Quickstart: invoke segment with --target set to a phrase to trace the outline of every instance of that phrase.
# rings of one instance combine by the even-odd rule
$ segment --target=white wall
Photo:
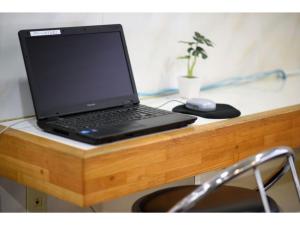
[[[207,13],[189,14],[184,13],[176,14],[172,13],[164,14],[101,13],[91,14],[62,14],[58,13],[48,14],[39,13],[35,14],[0,14],[0,120],[4,119],[33,114],[32,103],[27,83],[24,65],[17,36],[17,30],[28,28],[35,28],[102,24],[119,23],[123,24],[137,86],[139,92],[157,91],[162,88],[177,87],[176,77],[185,74],[185,63],[176,59],[176,57],[185,53],[185,46],[177,42],[181,40],[189,40],[194,31],[199,31],[214,41],[216,47],[208,50],[209,58],[198,65],[196,73],[202,77],[204,84],[212,82],[235,75],[246,75],[259,71],[280,68],[291,70],[299,68],[300,48],[300,14],[211,14]]]
[[[26,188],[22,185],[17,184],[13,181],[4,178],[0,178],[0,212],[26,212]],[[110,201],[98,204],[92,207],[98,212],[130,212],[133,204],[137,199],[145,195],[153,192],[157,190],[173,186],[188,185],[194,184],[194,178],[192,177],[186,179],[169,184],[161,186],[158,188],[151,189],[141,192],[140,192]],[[70,203],[56,198],[48,195],[47,204],[47,212],[93,212],[89,207],[85,208],[80,207]]]
[[[164,87],[172,87],[176,86],[176,76],[185,75],[185,63],[176,59],[176,57],[185,53],[186,47],[178,43],[179,40],[190,40],[194,31],[198,31],[209,37],[217,46],[212,49],[208,49],[209,58],[198,65],[196,73],[203,78],[203,83],[208,83],[232,76],[237,75],[247,75],[258,71],[279,68],[290,69],[299,68],[300,46],[300,31],[298,28],[300,24],[300,14],[202,14],[108,14],[104,16],[104,23],[116,23],[120,22],[124,25],[136,79],[138,90],[143,91],[152,91]]]

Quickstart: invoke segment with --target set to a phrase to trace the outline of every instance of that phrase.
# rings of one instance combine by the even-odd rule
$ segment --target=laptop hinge
[[[135,101],[130,100],[125,102],[124,101],[123,107],[128,107],[138,104],[133,102]]]

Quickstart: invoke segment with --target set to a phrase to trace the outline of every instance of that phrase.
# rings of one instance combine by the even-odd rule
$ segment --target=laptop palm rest
[[[99,128],[98,132],[97,133],[101,135],[109,135],[121,133],[127,132],[133,130],[138,130],[146,127],[146,126],[138,122],[127,122],[129,123],[119,124],[116,126],[110,126]]]

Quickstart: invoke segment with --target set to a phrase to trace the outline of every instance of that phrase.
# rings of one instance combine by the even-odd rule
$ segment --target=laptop
[[[102,25],[100,26],[92,26],[23,30],[19,31],[19,37],[35,111],[38,125],[44,131],[79,141],[91,144],[99,144],[111,142],[123,139],[186,126],[194,122],[196,117],[154,108],[140,104],[135,84],[125,41],[122,25]]]

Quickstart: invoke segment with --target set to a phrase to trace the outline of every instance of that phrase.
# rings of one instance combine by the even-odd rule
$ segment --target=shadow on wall
[[[0,182],[0,212],[25,212],[26,210],[26,188],[22,185],[16,185],[15,182],[9,180],[1,177]]]
[[[34,112],[32,99],[30,91],[29,84],[27,80],[28,79],[20,78],[18,81],[20,98],[21,102],[22,115],[24,115],[28,116],[33,114]]]

